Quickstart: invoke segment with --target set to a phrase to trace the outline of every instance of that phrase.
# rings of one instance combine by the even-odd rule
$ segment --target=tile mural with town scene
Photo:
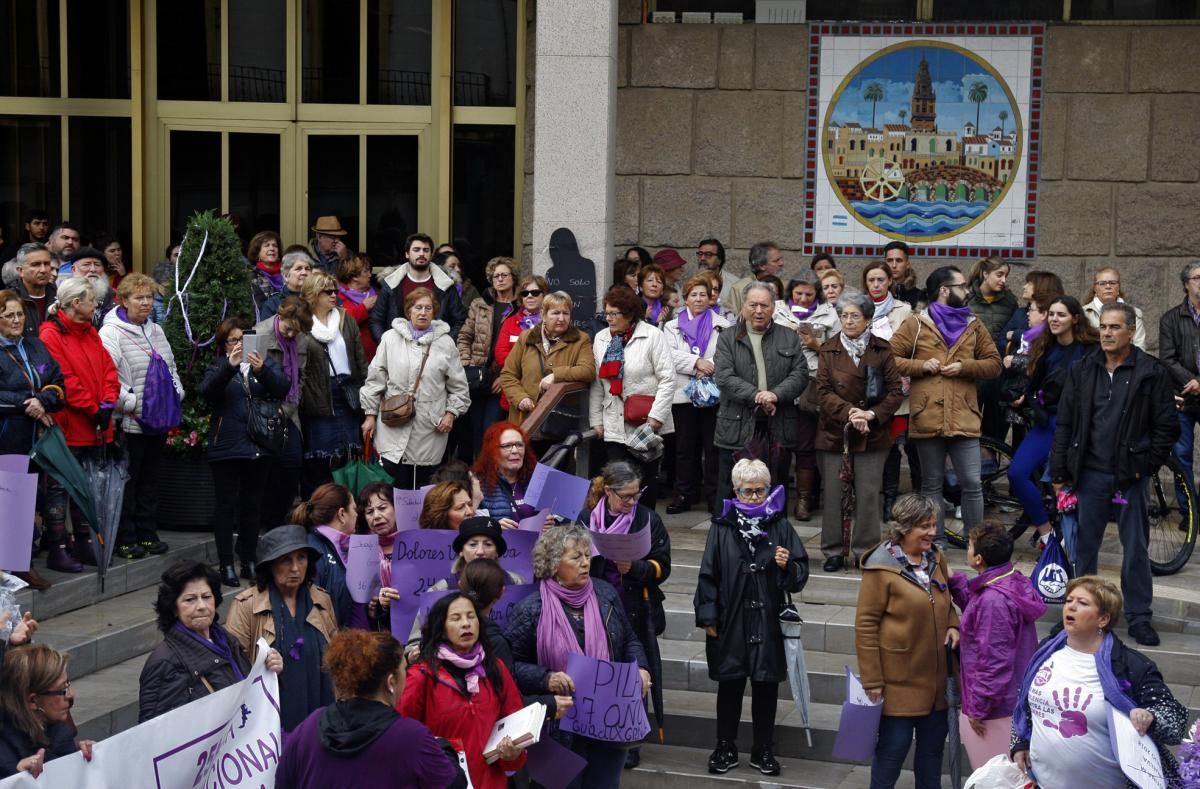
[[[893,238],[921,244],[939,243],[1001,248],[1023,244],[1026,212],[1026,115],[1029,93],[1029,49],[1013,39],[916,39],[859,37],[856,45],[825,38],[821,59],[822,95],[818,191],[818,232],[827,243],[882,244]]]

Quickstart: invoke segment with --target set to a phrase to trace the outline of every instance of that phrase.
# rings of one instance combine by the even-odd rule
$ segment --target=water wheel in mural
[[[860,182],[863,192],[867,199],[883,202],[896,199],[900,194],[905,184],[904,174],[900,166],[893,162],[872,161],[867,164],[861,173]]]

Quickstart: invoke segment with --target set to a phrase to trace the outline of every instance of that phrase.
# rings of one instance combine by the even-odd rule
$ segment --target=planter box
[[[801,24],[806,22],[806,0],[756,0],[756,9],[755,22],[759,24]]]
[[[181,456],[168,450],[163,457],[159,493],[158,516],[159,528],[178,531],[205,531],[209,529],[215,506],[215,494],[210,468],[204,457]]]

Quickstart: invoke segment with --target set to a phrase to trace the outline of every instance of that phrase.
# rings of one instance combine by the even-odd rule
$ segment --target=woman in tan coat
[[[916,744],[913,765],[917,787],[940,787],[943,750],[947,734],[946,689],[948,671],[946,646],[956,647],[959,639],[958,616],[950,601],[948,564],[935,543],[937,506],[931,498],[908,493],[896,500],[891,535],[864,558],[855,625],[857,657],[863,688],[874,703],[883,700],[883,711],[871,772],[871,787],[894,787],[915,734]]]
[[[498,379],[509,404],[508,421],[519,425],[535,407],[540,397],[551,384],[573,382],[589,384],[595,379],[596,371],[590,336],[571,324],[573,301],[568,293],[559,291],[545,295],[543,300],[540,324],[523,332],[507,358]],[[588,395],[575,395],[575,413],[582,413]]]
[[[257,651],[257,642],[261,638],[284,657],[280,683],[280,712],[283,731],[291,731],[313,710],[334,702],[329,676],[321,670],[325,649],[338,627],[329,593],[313,583],[319,554],[308,544],[304,527],[288,524],[268,531],[259,541],[256,585],[239,593],[231,604],[225,628],[239,643],[254,662]]]

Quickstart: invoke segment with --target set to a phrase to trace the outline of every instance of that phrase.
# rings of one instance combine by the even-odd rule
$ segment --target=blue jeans
[[[941,779],[943,752],[948,731],[948,711],[934,711],[922,716],[914,717],[882,716],[880,724],[875,754],[871,767],[870,789],[891,789],[895,786],[915,733],[916,743],[913,765],[916,789],[941,789]]]
[[[1180,435],[1173,447],[1172,452],[1185,470],[1189,479],[1196,483],[1193,469],[1193,452],[1195,428],[1199,420],[1194,416],[1188,415],[1180,411],[1178,415],[1181,430]],[[1187,503],[1182,490],[1177,488],[1177,498],[1181,514],[1186,512]]]
[[[1038,482],[1049,455],[1055,432],[1056,418],[1051,416],[1047,425],[1031,427],[1012,459],[1008,471],[1008,478],[1011,491],[1021,503],[1031,524],[1036,526],[1049,522],[1049,517],[1045,510],[1041,489]]]
[[[557,740],[585,759],[587,764],[582,773],[573,781],[567,785],[567,789],[617,789],[621,783],[628,747],[560,731],[555,735]]]
[[[1122,546],[1121,587],[1124,599],[1125,618],[1130,625],[1140,622],[1149,623],[1152,617],[1152,576],[1148,550],[1149,523],[1145,497],[1146,485],[1144,480],[1121,490],[1128,504],[1117,506],[1119,535]],[[1079,526],[1077,540],[1076,576],[1091,575],[1097,573],[1099,549],[1113,508],[1112,499],[1116,491],[1114,475],[1085,468],[1077,485]]]

